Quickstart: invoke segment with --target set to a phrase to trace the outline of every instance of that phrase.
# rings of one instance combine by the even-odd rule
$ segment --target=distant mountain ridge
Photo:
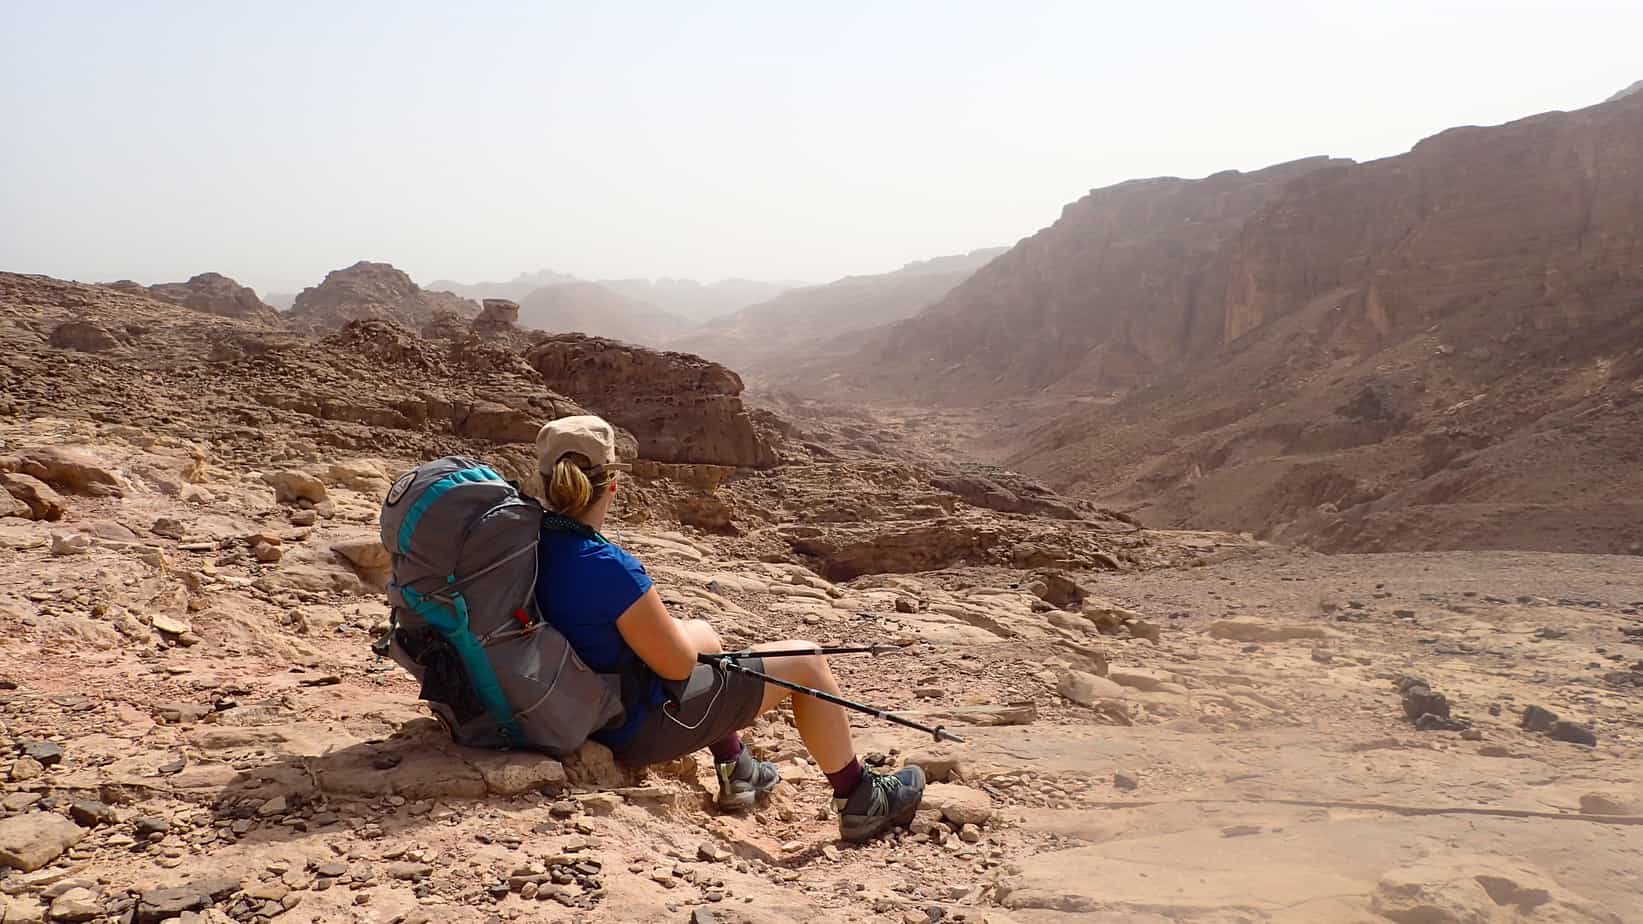
[[[783,379],[797,365],[818,364],[823,355],[848,351],[857,345],[856,334],[887,322],[912,315],[940,298],[1006,249],[1001,247],[913,262],[889,273],[851,276],[823,285],[792,289],[773,299],[707,323],[673,343],[676,348],[696,352],[744,372],[754,374],[777,374]]]

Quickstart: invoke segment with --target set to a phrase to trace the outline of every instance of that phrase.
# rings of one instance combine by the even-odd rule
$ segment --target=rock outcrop
[[[241,285],[231,278],[214,272],[195,275],[186,282],[158,284],[147,287],[146,292],[149,296],[193,310],[272,326],[279,324],[279,315],[272,307],[262,301],[251,288]]]
[[[734,371],[692,355],[652,350],[615,341],[576,334],[550,337],[532,347],[525,357],[550,389],[575,397],[636,437],[641,457],[661,462],[692,463],[763,468],[777,464],[777,455],[768,438],[758,430],[742,403],[743,382]]]
[[[293,325],[307,329],[337,328],[353,320],[379,320],[392,321],[416,329],[432,322],[440,312],[449,312],[464,318],[472,318],[480,312],[473,302],[450,293],[423,290],[402,271],[388,264],[362,261],[352,266],[330,272],[319,286],[308,288],[298,295],[286,317]]]
[[[511,332],[517,328],[520,314],[520,305],[516,302],[506,299],[496,298],[485,298],[482,303],[481,314],[471,322],[472,331],[481,336],[494,336]]]

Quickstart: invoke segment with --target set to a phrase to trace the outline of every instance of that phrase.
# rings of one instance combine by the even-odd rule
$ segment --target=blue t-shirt
[[[639,561],[616,545],[566,531],[543,529],[539,549],[539,564],[535,594],[545,620],[567,639],[577,654],[593,671],[619,673],[637,668],[636,675],[643,679],[635,702],[624,703],[628,714],[622,726],[594,733],[594,739],[615,749],[628,743],[649,711],[664,701],[666,694],[659,681],[625,642],[615,622],[654,585]]]

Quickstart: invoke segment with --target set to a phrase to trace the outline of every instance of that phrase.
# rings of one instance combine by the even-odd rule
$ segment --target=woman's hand
[[[707,649],[698,646],[698,641],[685,625],[669,614],[657,590],[653,586],[618,618],[616,625],[624,641],[659,677],[669,680],[684,680],[689,678],[697,662],[698,653]]]

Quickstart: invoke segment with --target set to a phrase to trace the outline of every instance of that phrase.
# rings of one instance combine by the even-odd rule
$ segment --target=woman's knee
[[[696,645],[699,650],[705,653],[719,653],[723,651],[723,644],[721,639],[709,622],[699,619],[689,619],[684,621],[684,627],[686,632]]]

